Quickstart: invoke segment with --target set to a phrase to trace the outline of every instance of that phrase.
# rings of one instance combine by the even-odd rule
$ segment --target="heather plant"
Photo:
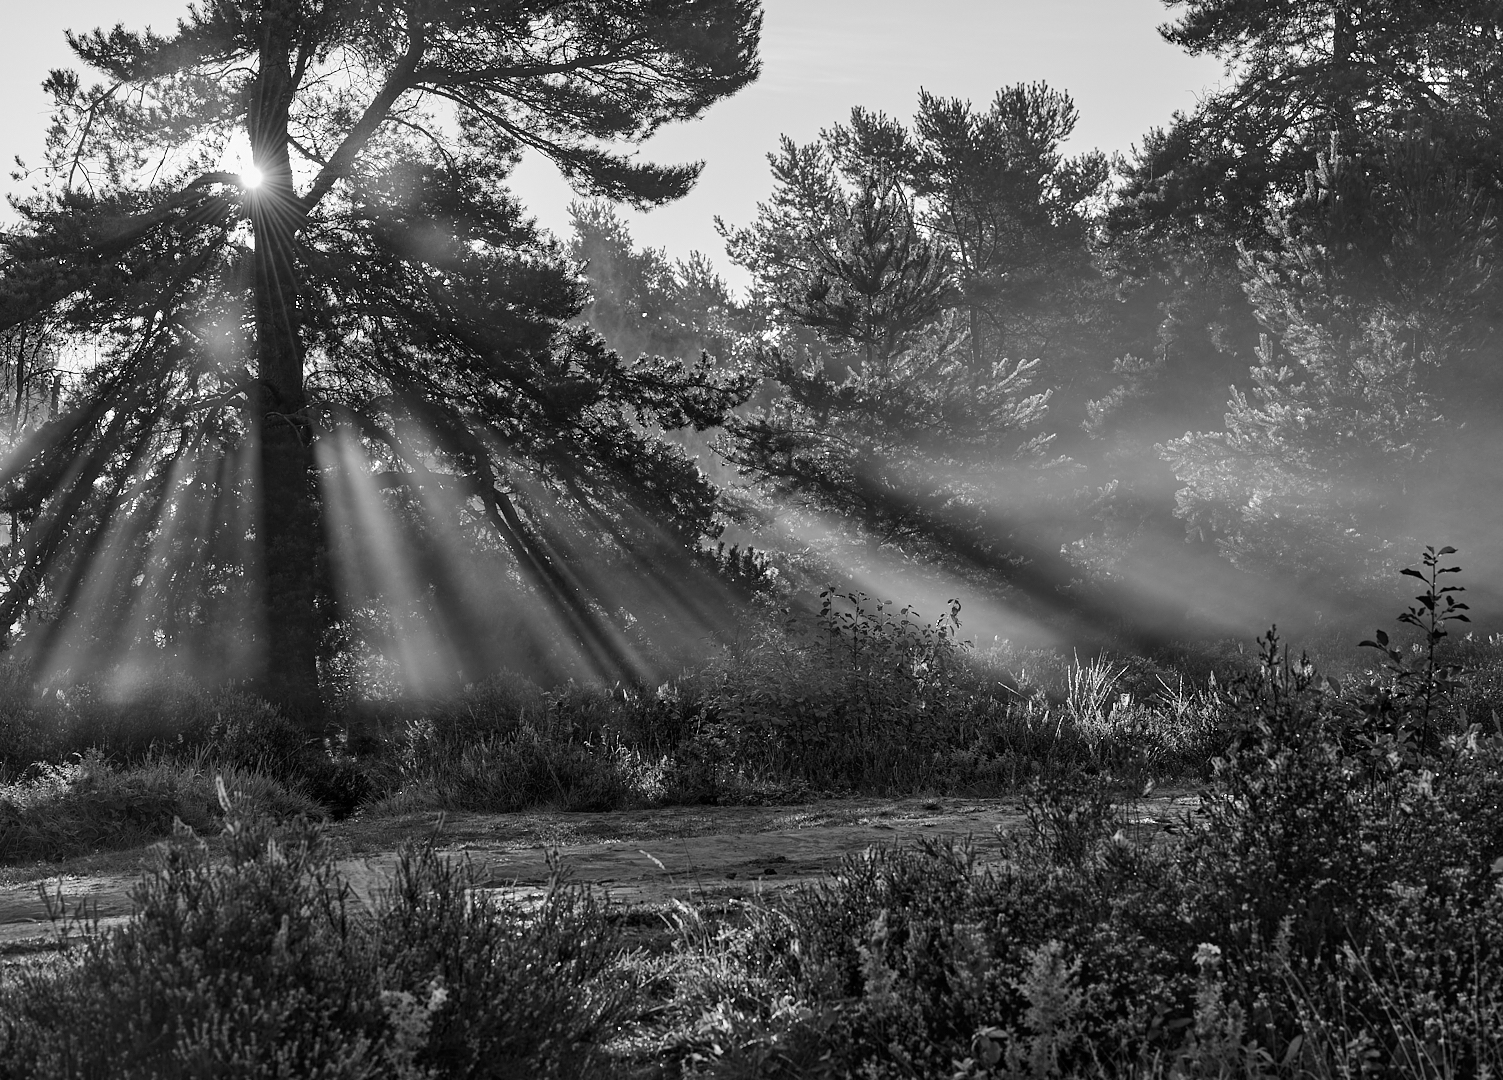
[[[185,825],[160,854],[156,868],[132,892],[138,914],[122,930],[86,936],[77,963],[59,973],[24,974],[0,1012],[0,1074],[17,1077],[113,1077],[253,1075],[259,1070],[306,1076],[380,1077],[382,1012],[347,901],[314,827],[303,822],[279,837],[266,819],[250,820],[230,815],[224,835],[228,862],[219,864]]]
[[[602,1045],[624,1013],[628,990],[611,965],[616,949],[605,909],[588,894],[557,877],[539,906],[526,912],[483,892],[470,866],[441,859],[427,846],[404,849],[390,887],[378,892],[369,908],[358,902],[336,868],[321,828],[304,818],[279,828],[270,818],[238,810],[221,781],[217,792],[225,818],[222,859],[182,824],[132,894],[137,913],[125,926],[103,932],[78,911],[65,916],[61,930],[91,930],[64,950],[62,964],[26,969],[0,985],[0,1078],[287,1076],[332,1078],[560,1076],[600,1075]]]
[[[216,827],[221,815],[214,784],[215,772],[200,755],[187,763],[161,758],[132,765],[114,764],[97,751],[89,751],[61,764],[36,763],[11,782],[0,783],[0,865],[60,860],[101,851],[139,847],[171,834],[176,822],[185,822],[200,831]],[[244,808],[279,819],[322,814],[322,808],[304,786],[251,768],[219,768]]]
[[[1075,1075],[1149,1042],[1176,1046],[1175,1017],[1189,1014],[1194,986],[1193,967],[1177,939],[1176,896],[1163,859],[1115,841],[1108,834],[1094,836],[1089,856],[1076,863],[1054,864],[1031,837],[1009,842],[1000,865],[974,845],[922,844],[912,848],[876,849],[849,858],[832,878],[772,907],[775,915],[750,922],[738,954],[757,964],[765,995],[761,1005],[735,993],[720,994],[712,1023],[685,1022],[678,1051],[705,1063],[701,1075],[955,1076],[959,1077]],[[1136,881],[1136,889],[1112,888],[1123,880]]]
[[[678,987],[667,1010],[675,1021],[662,1043],[701,1076],[943,1076],[963,1080],[1029,1076],[1480,1076],[1498,1067],[1495,1033],[1503,1013],[1503,746],[1476,727],[1457,731],[1450,696],[1467,690],[1464,672],[1427,699],[1421,679],[1367,686],[1323,679],[1307,657],[1294,658],[1272,631],[1260,640],[1256,667],[1214,690],[1223,739],[1198,809],[1179,823],[1176,839],[1142,845],[1101,783],[1046,776],[1028,790],[1024,828],[1000,843],[877,849],[849,858],[831,879],[768,903],[716,938],[712,993]],[[1438,735],[1397,748],[1388,734],[1395,714],[1408,729],[1428,718]],[[1439,560],[1446,552],[1428,552],[1427,596],[1442,598]],[[1421,649],[1409,669],[1423,673],[1449,661]],[[1113,717],[1136,706],[1110,694]],[[1166,704],[1184,688],[1163,686]]]
[[[1388,681],[1345,688],[1321,681],[1307,661],[1292,662],[1272,632],[1262,640],[1262,670],[1256,678],[1232,687],[1231,708],[1239,718],[1229,751],[1214,762],[1215,776],[1183,854],[1199,935],[1224,947],[1245,1001],[1267,1044],[1288,1046],[1303,1033],[1300,1016],[1318,1015],[1370,1041],[1374,1054],[1392,1061],[1406,1037],[1392,1022],[1394,1001],[1417,995],[1431,1002],[1431,1021],[1462,1033],[1476,1026],[1475,1008],[1495,1018],[1476,996],[1498,979],[1498,959],[1489,943],[1498,895],[1493,869],[1503,851],[1499,797],[1503,792],[1503,748],[1476,729],[1445,734],[1446,695],[1458,684],[1456,671],[1438,662],[1435,651],[1455,587],[1441,591],[1439,558],[1450,551],[1426,550],[1426,592],[1400,621],[1421,625],[1431,645],[1412,663],[1387,651],[1396,668]],[[1297,987],[1304,1012],[1268,1003],[1289,1000],[1289,987]]]
[[[544,805],[566,811],[618,809],[644,800],[636,799],[612,756],[596,747],[572,742],[550,743],[537,739],[506,739],[491,737],[454,748],[440,763],[409,777],[421,787],[433,808],[506,813]]]
[[[589,892],[571,884],[555,862],[546,893],[532,910],[518,910],[502,895],[483,889],[471,865],[441,858],[429,845],[406,849],[389,887],[378,897],[373,927],[374,951],[382,984],[398,992],[421,995],[444,989],[442,1007],[431,1011],[426,1046],[415,1060],[438,1076],[464,1078],[527,1076],[583,1077],[603,1073],[603,1047],[631,1007],[632,989],[614,963],[619,944],[610,926],[608,909]]]

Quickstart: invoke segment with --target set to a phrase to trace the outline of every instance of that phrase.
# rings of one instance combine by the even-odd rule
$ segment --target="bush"
[[[1324,683],[1306,661],[1293,662],[1272,632],[1262,640],[1258,668],[1220,694],[1230,730],[1199,809],[1179,841],[1145,847],[1133,844],[1099,784],[1045,780],[1027,800],[1028,827],[985,864],[969,846],[933,845],[870,852],[848,860],[831,880],[760,908],[714,940],[715,965],[705,935],[680,945],[692,980],[673,987],[661,1045],[701,1076],[943,1076],[955,1078],[1094,1076],[1491,1076],[1503,1063],[1496,1032],[1503,1029],[1503,742],[1465,724],[1454,699],[1468,693],[1466,676],[1435,650],[1386,653],[1390,669],[1361,684]],[[1438,572],[1426,575],[1421,612],[1453,610],[1439,596]]]
[[[390,888],[381,895],[374,924],[375,950],[382,982],[399,994],[431,995],[433,986],[444,989],[444,1007],[433,1012],[425,1046],[414,1060],[444,1077],[588,1076],[604,1067],[602,1049],[629,1009],[633,988],[619,976],[615,963],[618,946],[605,909],[590,893],[568,884],[557,868],[536,911],[523,912],[476,890],[478,884],[468,864],[441,860],[429,846],[405,850]]]
[[[171,834],[176,819],[200,830],[216,826],[220,813],[212,774],[202,766],[164,760],[133,766],[115,766],[97,752],[90,752],[65,765],[35,765],[16,781],[0,786],[0,864],[56,861],[100,851],[138,847]],[[223,776],[245,807],[281,819],[318,812],[319,806],[300,788],[252,770],[228,769]]]
[[[493,812],[511,812],[544,805],[567,811],[610,810],[628,804],[633,794],[613,761],[582,744],[549,744],[539,740],[505,740],[491,738],[459,748],[451,759],[433,770],[429,783],[439,808]]]
[[[229,810],[225,830],[226,861],[215,861],[189,829],[181,826],[133,895],[138,913],[124,928],[86,938],[74,965],[25,971],[0,990],[0,1077],[474,1077],[516,1076],[523,1060],[529,1076],[590,1076],[600,1071],[600,1046],[625,1008],[625,989],[608,971],[614,950],[603,909],[586,894],[557,880],[537,912],[528,914],[474,894],[476,882],[466,866],[445,863],[424,847],[403,851],[392,888],[378,895],[373,912],[355,909],[317,828],[302,818],[280,833],[268,819]]]
[[[929,843],[910,848],[878,849],[848,859],[832,879],[772,905],[738,934],[734,952],[761,984],[759,995],[718,992],[714,1009],[705,1010],[704,994],[687,990],[679,996],[676,1054],[700,1064],[705,1075],[949,1076],[984,1042],[995,1050],[994,1065],[1004,1057],[1050,1061],[1037,1075],[1071,1075],[1150,1039],[1167,1045],[1175,1017],[1192,1011],[1195,969],[1178,936],[1177,899],[1170,863],[1111,839],[1112,819],[1059,813],[1062,801],[1034,805],[1036,830],[1009,843],[1005,862],[982,864],[973,846]],[[1052,861],[1060,852],[1071,852],[1071,862]]]

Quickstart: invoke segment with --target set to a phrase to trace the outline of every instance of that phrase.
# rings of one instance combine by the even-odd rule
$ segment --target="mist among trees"
[[[648,164],[622,150],[754,80],[760,15],[751,0],[570,5],[264,2],[197,5],[168,36],[102,30],[70,37],[83,73],[54,72],[45,183],[5,238],[0,308],[9,435],[0,495],[10,526],[0,611],[8,645],[54,675],[140,680],[155,671],[245,682],[311,723],[336,698],[443,690],[510,668],[560,679],[652,680],[758,617],[758,598],[799,607],[827,584],[968,601],[978,633],[1134,649],[1252,630],[1264,619],[1339,618],[1391,597],[1394,571],[1430,540],[1455,543],[1486,567],[1503,557],[1493,527],[1498,287],[1494,196],[1500,180],[1490,7],[1176,4],[1165,37],[1230,64],[1227,85],[1118,156],[1065,152],[1079,115],[1065,87],[1006,84],[987,102],[950,100],[916,86],[911,117],[854,109],[807,143],[768,147],[768,195],[748,221],[718,220],[727,258],[750,275],[749,290],[730,289],[709,256],[639,248],[617,204],[648,208],[687,192],[700,166]],[[542,235],[507,189],[508,175],[526,149],[548,155],[580,192],[569,237]]]
[[[0,247],[0,1077],[900,1077],[1490,1077],[1503,1074],[1503,501],[1497,197],[1503,184],[1502,7],[1477,0],[1184,0],[1169,3],[1168,41],[1226,62],[1224,87],[1112,158],[1072,143],[1080,114],[1066,87],[1012,82],[980,102],[913,89],[911,115],[855,107],[808,139],[769,146],[765,199],[716,221],[725,255],[643,248],[627,214],[684,196],[702,166],[648,161],[640,144],[743,90],[759,76],[758,0],[198,0],[169,34],[97,31],[70,36],[81,72],[53,72],[46,161]],[[567,236],[543,232],[508,186],[526,152],[549,158],[578,191]]]

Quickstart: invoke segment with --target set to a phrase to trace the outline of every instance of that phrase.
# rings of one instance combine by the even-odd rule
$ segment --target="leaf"
[[[1428,581],[1424,574],[1412,568],[1406,568],[1400,571],[1401,575],[1414,577],[1423,581]]]
[[[1279,1066],[1281,1070],[1288,1069],[1296,1058],[1303,1044],[1303,1034],[1297,1034],[1291,1040],[1282,1058]]]

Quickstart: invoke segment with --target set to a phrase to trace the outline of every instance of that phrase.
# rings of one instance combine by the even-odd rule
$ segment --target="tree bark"
[[[293,90],[292,67],[296,6],[291,0],[265,0],[259,68],[248,118],[253,160],[263,179],[250,193],[254,248],[254,288],[258,387],[257,420],[260,451],[260,511],[257,526],[264,584],[264,609],[261,693],[314,734],[323,724],[317,665],[327,608],[322,537],[304,378],[304,356],[299,323],[299,245],[305,210],[294,189],[289,153],[288,116]]]

